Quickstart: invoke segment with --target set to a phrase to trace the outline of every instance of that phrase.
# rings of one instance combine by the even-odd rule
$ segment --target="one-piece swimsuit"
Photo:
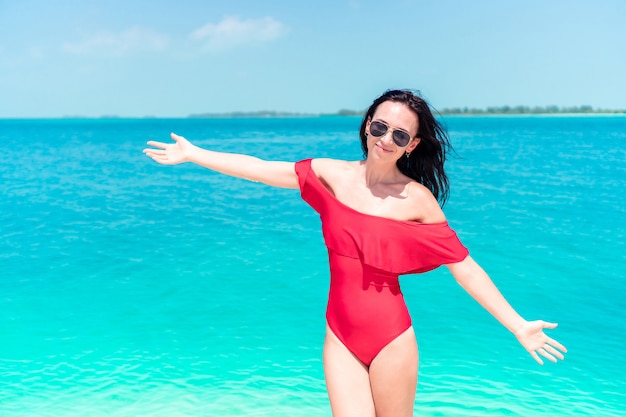
[[[396,220],[362,213],[340,202],[322,182],[311,168],[311,159],[295,163],[302,198],[320,215],[324,240],[328,250],[330,270],[330,286],[326,317],[328,326],[341,342],[367,367],[381,350],[411,326],[411,320],[398,281],[399,275],[426,272],[445,264],[460,262],[468,256],[468,251],[462,244],[447,222],[429,223]]]

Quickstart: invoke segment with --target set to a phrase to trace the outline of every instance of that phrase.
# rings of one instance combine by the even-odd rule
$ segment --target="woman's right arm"
[[[202,149],[192,144],[183,137],[172,133],[171,136],[175,143],[168,144],[149,140],[148,145],[153,147],[144,150],[145,154],[160,164],[169,165],[191,162],[223,174],[283,188],[299,188],[298,181],[293,162],[267,161],[248,155],[218,152]]]

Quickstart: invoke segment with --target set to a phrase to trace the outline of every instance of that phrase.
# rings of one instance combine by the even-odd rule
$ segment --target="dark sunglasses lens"
[[[374,121],[370,123],[370,132],[373,136],[378,137],[383,136],[387,131],[387,126],[382,123],[375,121]]]
[[[396,145],[403,147],[407,146],[410,141],[410,137],[408,133],[399,130],[395,130],[393,133],[393,139]]]

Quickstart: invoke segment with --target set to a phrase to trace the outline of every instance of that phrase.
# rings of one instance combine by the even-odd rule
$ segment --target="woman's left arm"
[[[565,347],[555,340],[547,336],[543,330],[557,328],[557,323],[550,323],[539,320],[530,322],[523,319],[507,301],[486,273],[469,255],[465,260],[447,266],[461,287],[513,334],[523,346],[539,364],[543,364],[541,356],[553,362],[564,359],[563,353],[567,351]]]

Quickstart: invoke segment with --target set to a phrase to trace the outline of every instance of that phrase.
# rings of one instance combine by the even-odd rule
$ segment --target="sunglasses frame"
[[[412,138],[410,134],[406,131],[402,129],[395,128],[391,128],[386,122],[379,120],[371,120],[369,124],[369,132],[372,136],[377,137],[382,137],[386,135],[391,130],[392,138],[393,142],[398,146],[403,148],[407,146],[411,143]],[[385,130],[381,135],[377,135],[372,132],[371,127],[375,123],[385,126]],[[408,141],[403,146],[400,142],[399,144],[395,134],[396,132],[403,133],[408,137]]]

